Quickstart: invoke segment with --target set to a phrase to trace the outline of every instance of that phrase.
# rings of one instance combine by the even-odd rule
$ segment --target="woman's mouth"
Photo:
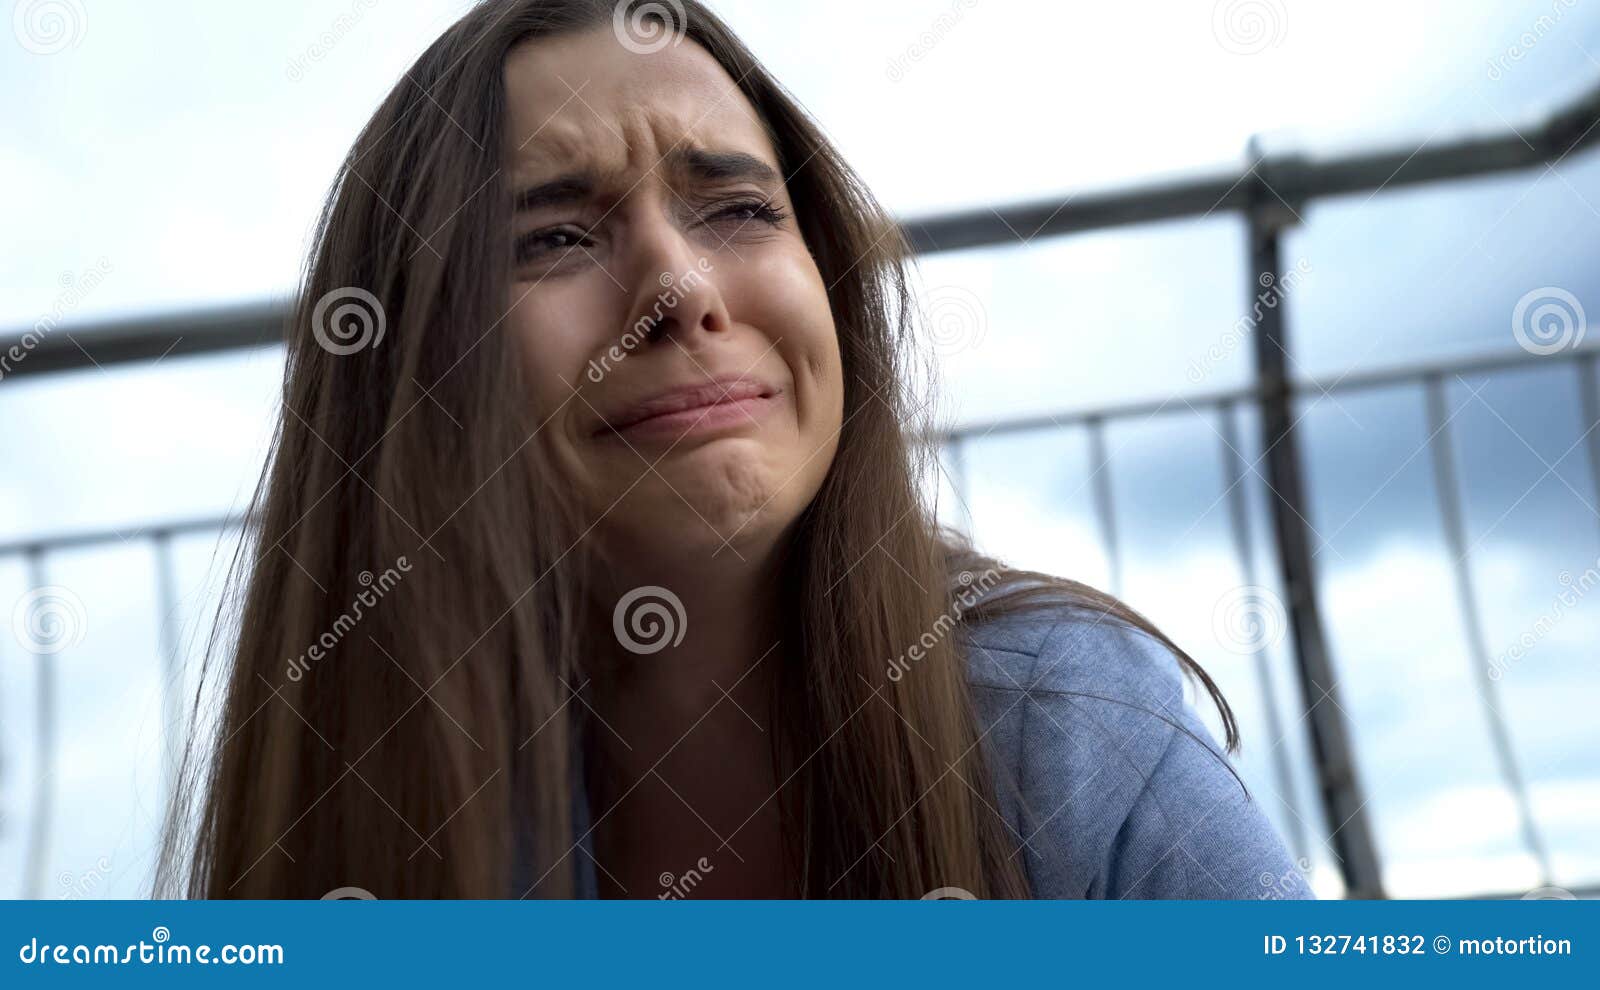
[[[680,438],[692,434],[757,425],[781,393],[781,389],[753,379],[738,377],[671,389],[625,407],[620,413],[608,417],[598,433],[603,436],[613,434],[630,439]]]

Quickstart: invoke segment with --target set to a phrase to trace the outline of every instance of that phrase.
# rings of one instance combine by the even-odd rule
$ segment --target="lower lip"
[[[778,395],[750,397],[659,415],[628,426],[616,432],[627,439],[678,439],[686,436],[759,425],[759,421],[771,407]]]

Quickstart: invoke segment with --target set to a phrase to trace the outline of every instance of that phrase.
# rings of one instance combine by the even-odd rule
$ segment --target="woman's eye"
[[[749,201],[728,205],[710,215],[707,220],[714,221],[730,220],[742,223],[757,220],[770,225],[776,225],[786,218],[782,211],[765,201]]]
[[[584,250],[590,238],[589,232],[571,224],[531,231],[518,237],[514,243],[515,263],[524,264],[537,260],[558,260],[572,254],[574,249]],[[752,200],[728,204],[702,217],[702,222],[735,225],[741,230],[754,220],[775,227],[787,218],[787,214],[767,201]]]
[[[520,262],[525,262],[545,254],[556,252],[564,252],[571,248],[580,246],[587,238],[586,232],[570,225],[533,231],[518,238],[515,245],[516,258]]]

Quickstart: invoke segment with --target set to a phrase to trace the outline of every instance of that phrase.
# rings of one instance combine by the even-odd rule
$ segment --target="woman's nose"
[[[720,334],[732,326],[718,282],[720,276],[712,254],[698,250],[672,223],[662,220],[652,224],[649,231],[642,231],[636,262],[631,267],[631,299],[625,330],[653,343],[671,336],[692,349],[692,338],[701,332]]]

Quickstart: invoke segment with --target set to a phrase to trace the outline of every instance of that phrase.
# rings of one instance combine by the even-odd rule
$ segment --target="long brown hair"
[[[423,53],[357,137],[328,198],[289,325],[282,414],[224,604],[201,675],[224,685],[214,733],[192,739],[163,848],[157,893],[207,897],[319,897],[338,887],[360,887],[380,897],[562,896],[572,893],[574,759],[584,740],[576,691],[593,641],[591,559],[583,547],[584,515],[562,492],[538,441],[515,339],[503,330],[511,235],[501,158],[506,54],[524,40],[613,22],[613,0],[492,0],[476,6]],[[1237,746],[1233,716],[1208,676],[1137,613],[1094,589],[1047,575],[1008,571],[939,529],[923,491],[933,454],[924,409],[911,393],[917,330],[899,230],[815,125],[723,23],[695,0],[684,0],[682,22],[655,23],[703,46],[736,82],[770,132],[804,236],[830,294],[846,389],[837,456],[786,553],[774,758],[798,888],[807,896],[915,896],[954,885],[984,896],[1027,896],[1008,826],[1001,821],[957,637],[935,637],[912,675],[885,680],[884,664],[937,628],[1045,606],[1086,609],[1158,636],[1204,684],[1222,711],[1229,748]],[[978,605],[960,609],[961,573],[1001,575]],[[511,878],[520,863],[531,879],[524,889]]]

